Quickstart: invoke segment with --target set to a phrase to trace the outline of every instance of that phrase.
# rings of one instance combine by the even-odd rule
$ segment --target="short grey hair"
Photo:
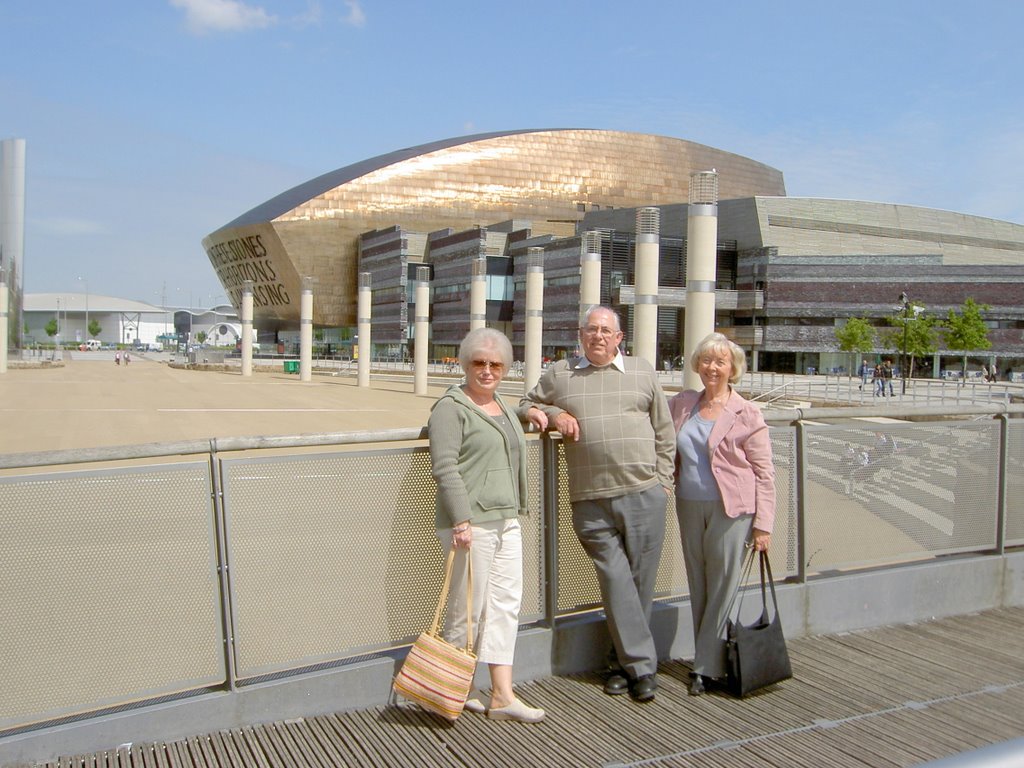
[[[582,316],[581,328],[588,323],[592,314],[598,311],[608,312],[614,318],[616,325],[616,330],[621,332],[622,326],[621,319],[619,313],[612,308],[605,305],[595,304],[587,307]]]
[[[705,337],[697,346],[690,359],[690,367],[695,372],[699,372],[700,359],[710,352],[715,353],[728,352],[732,359],[731,373],[728,381],[732,384],[737,384],[746,372],[746,355],[741,348],[721,333],[715,332]]]
[[[464,371],[469,371],[473,357],[482,350],[494,350],[504,365],[505,373],[509,370],[513,361],[513,352],[511,343],[504,333],[496,329],[484,327],[473,330],[463,338],[459,348],[458,357],[461,366]]]

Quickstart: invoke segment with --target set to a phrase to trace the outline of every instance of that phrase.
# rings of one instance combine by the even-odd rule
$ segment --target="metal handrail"
[[[770,404],[780,401],[794,386],[794,382],[788,381],[780,385],[766,391],[762,392],[755,396],[750,398],[751,402],[762,402],[766,404]]]

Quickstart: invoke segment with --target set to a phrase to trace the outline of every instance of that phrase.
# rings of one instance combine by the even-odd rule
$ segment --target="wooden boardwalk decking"
[[[687,695],[688,666],[681,662],[663,663],[659,675],[660,687],[656,701],[639,706],[626,696],[605,697],[598,675],[549,678],[516,686],[523,700],[546,709],[549,717],[539,725],[493,722],[468,712],[452,726],[407,704],[250,726],[159,744],[138,744],[102,753],[65,758],[45,765],[90,768],[198,767],[207,768],[452,766],[608,766],[719,766],[739,767],[911,766],[1024,736],[1024,608],[1008,608],[914,624],[794,640],[790,644],[795,679],[741,702],[718,692],[696,698]]]

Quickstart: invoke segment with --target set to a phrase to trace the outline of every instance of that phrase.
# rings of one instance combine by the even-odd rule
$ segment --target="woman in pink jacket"
[[[689,693],[697,696],[726,676],[725,628],[732,599],[738,589],[745,549],[769,550],[775,510],[774,470],[768,429],[760,410],[732,389],[746,371],[745,352],[722,334],[712,333],[701,342],[688,361],[703,383],[704,391],[686,390],[670,399],[669,404],[677,434],[676,505],[689,588],[695,639],[695,654]]]

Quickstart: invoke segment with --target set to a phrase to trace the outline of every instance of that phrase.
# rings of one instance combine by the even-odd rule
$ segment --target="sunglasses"
[[[501,374],[505,368],[504,363],[495,361],[471,360],[471,366],[475,372],[481,372],[488,369],[496,374]]]

